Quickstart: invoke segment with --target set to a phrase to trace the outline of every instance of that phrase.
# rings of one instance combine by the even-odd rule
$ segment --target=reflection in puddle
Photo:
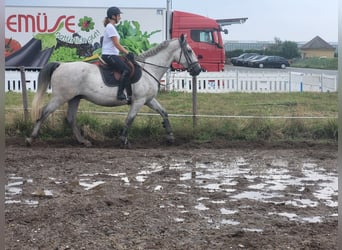
[[[79,184],[80,186],[84,187],[84,189],[88,191],[89,190],[93,189],[105,183],[104,181],[93,181],[90,179],[80,179]]]
[[[210,209],[203,204],[204,203],[199,203],[199,204],[195,206],[195,210],[196,209],[201,211],[208,210]]]
[[[253,191],[247,191],[231,196],[234,199],[243,199],[260,200],[264,200],[279,197],[283,197],[283,195],[276,193],[269,193]]]
[[[277,215],[288,218],[291,221],[296,221],[312,223],[318,223],[322,222],[322,218],[321,216],[303,217],[299,216],[296,214],[294,213],[283,212],[279,213],[267,213],[270,215]]]
[[[227,219],[223,219],[222,221],[221,219],[221,224],[232,225],[239,225],[240,223],[240,222],[233,220],[228,219],[227,221]]]
[[[238,212],[237,210],[230,210],[223,208],[220,209],[221,214],[225,215],[229,215],[234,214]]]

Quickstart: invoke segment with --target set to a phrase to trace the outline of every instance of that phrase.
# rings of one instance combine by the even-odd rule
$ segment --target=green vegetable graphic
[[[156,44],[150,44],[149,39],[152,35],[156,33],[161,32],[161,30],[157,30],[150,33],[144,32],[144,33],[141,31],[139,22],[135,21],[129,21],[125,20],[125,21],[120,23],[117,27],[118,33],[119,33],[121,38],[120,41],[125,48],[131,52],[135,54],[139,54],[147,50],[155,45]]]
[[[81,29],[83,31],[89,32],[89,31],[94,29],[94,24],[95,24],[92,19],[91,17],[84,16],[84,17],[79,19],[79,21],[78,25]]]
[[[41,40],[42,44],[42,50],[49,48],[55,47],[57,43],[56,37],[56,33],[60,31],[64,26],[64,22],[61,22],[56,31],[52,33],[39,33],[34,36],[35,39],[40,40]]]

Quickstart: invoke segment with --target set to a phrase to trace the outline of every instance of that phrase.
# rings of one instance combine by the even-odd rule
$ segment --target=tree
[[[282,56],[288,59],[290,59],[295,58],[300,56],[300,54],[298,50],[298,46],[297,43],[289,41],[285,41],[284,43],[283,41],[281,48],[282,52]]]

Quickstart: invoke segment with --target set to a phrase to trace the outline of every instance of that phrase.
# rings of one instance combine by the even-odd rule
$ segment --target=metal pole
[[[6,181],[5,174],[5,142],[5,117],[4,112],[5,108],[5,95],[4,86],[0,91],[0,121],[1,119],[0,128],[0,202],[0,250],[5,250],[5,185]],[[1,56],[0,61],[0,79],[1,83],[5,83],[5,57],[4,59],[5,45],[4,43],[5,39],[5,25],[3,20],[0,24],[0,40],[1,38],[0,47],[0,52]],[[0,16],[5,17],[5,7],[4,0],[0,0]]]
[[[170,37],[171,21],[171,13],[172,15],[171,6],[171,0],[167,0],[166,13],[166,31],[165,29],[166,35],[166,40],[168,40],[172,37]]]
[[[27,94],[26,81],[25,70],[24,66],[21,66],[20,69],[21,73],[22,91],[23,104],[24,112],[24,121],[27,122],[28,120],[28,103]]]
[[[193,76],[192,79],[192,92],[193,96],[192,100],[193,106],[193,128],[196,128],[197,124],[197,76]]]
[[[167,2],[166,1],[167,6],[166,11],[166,26],[165,30],[166,40],[170,40],[171,20],[172,15],[171,6],[171,0],[166,0]],[[166,83],[166,90],[168,85],[169,87],[170,83],[170,72],[169,69],[166,73],[166,80],[165,85]]]

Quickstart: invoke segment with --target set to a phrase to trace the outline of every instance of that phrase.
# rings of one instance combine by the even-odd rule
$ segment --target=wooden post
[[[193,76],[192,79],[192,92],[193,96],[192,94],[193,111],[193,128],[196,128],[197,124],[197,76]]]
[[[26,81],[25,70],[24,66],[21,66],[20,68],[21,74],[22,92],[23,103],[24,115],[24,122],[26,123],[28,120],[28,101],[27,94]]]

